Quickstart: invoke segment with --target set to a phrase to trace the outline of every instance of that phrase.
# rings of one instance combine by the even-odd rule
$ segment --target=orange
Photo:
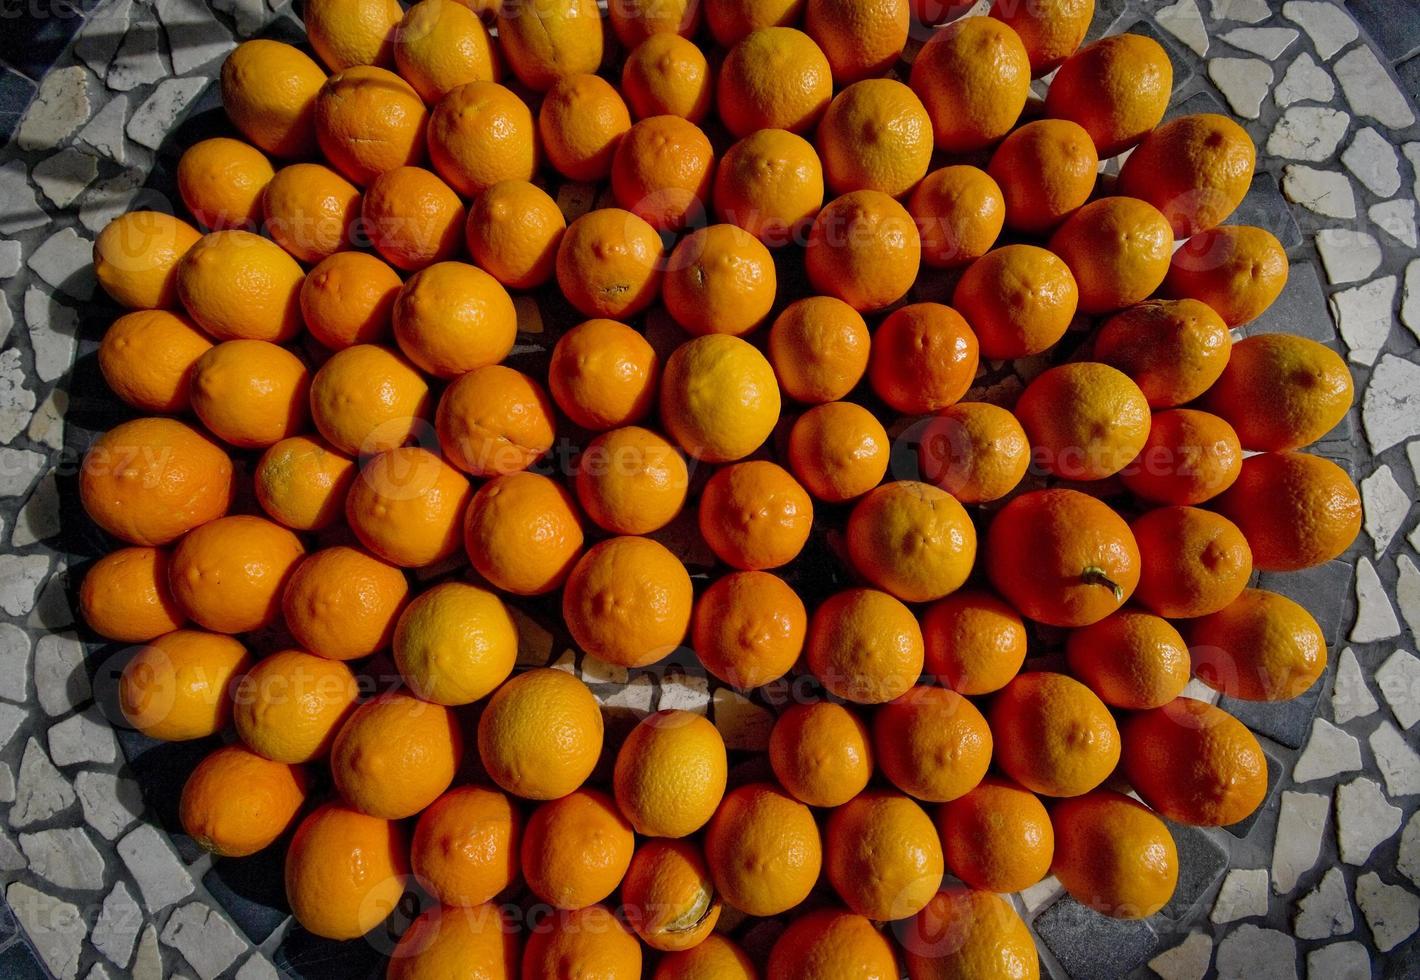
[[[457,0],[421,0],[408,8],[396,29],[393,42],[393,56],[399,73],[428,104],[436,103],[450,90],[471,81],[497,81],[500,74],[499,58],[487,30],[475,11]]]
[[[1297,697],[1309,689],[1326,668],[1327,642],[1315,619],[1305,608],[1285,596],[1261,589],[1246,589],[1231,603],[1220,610],[1190,621],[1186,631],[1196,675],[1205,683],[1228,696],[1251,701],[1282,701]]]
[[[766,975],[781,980],[828,980],[851,977],[861,980],[895,980],[900,974],[892,945],[867,917],[828,907],[800,915],[780,935],[770,952]]]
[[[544,668],[528,671],[509,680],[493,694],[478,722],[478,744],[481,761],[490,778],[507,792],[529,799],[546,800],[565,796],[580,786],[592,772],[602,749],[603,725],[600,708],[584,682],[564,671]]]
[[[396,623],[409,597],[409,586],[402,571],[357,549],[345,546],[337,546],[317,551],[301,562],[289,579],[283,597],[284,621],[293,638],[306,650],[336,660],[355,660],[389,647]]]
[[[705,855],[716,890],[729,905],[751,916],[777,915],[801,903],[813,888],[822,866],[822,847],[818,828],[809,808],[768,783],[750,783],[727,792],[708,827],[705,838]]]
[[[721,119],[734,136],[743,139],[758,130],[773,129],[803,133],[815,128],[832,99],[833,77],[829,61],[820,47],[807,34],[790,27],[771,26],[752,31],[730,49],[718,76],[716,103]]]
[[[103,530],[125,542],[142,545],[165,545],[189,530],[225,514],[233,497],[232,460],[214,442],[185,423],[163,418],[147,418],[121,423],[99,437],[85,456],[79,474],[80,499],[88,516]]]
[[[911,88],[920,96],[931,120],[938,149],[957,154],[982,149],[1001,139],[1013,128],[1025,106],[1029,91],[1031,68],[1027,51],[1019,35],[1009,26],[992,18],[966,17],[935,31],[914,60],[910,77]]]
[[[191,378],[191,401],[194,412],[212,434],[239,448],[265,448],[305,430],[309,424],[309,371],[299,358],[281,346],[261,340],[227,340],[209,349],[193,364]]]
[[[643,428],[629,426],[603,433],[592,440],[578,460],[575,481],[576,496],[589,517],[603,529],[615,534],[649,534],[669,524],[683,509],[689,485],[689,474],[684,459],[674,445],[660,435]]]
[[[897,63],[907,41],[910,22],[909,0],[807,0],[805,8],[805,30],[823,49],[831,65],[834,80],[843,86],[871,76],[882,75]]]
[[[414,829],[411,850],[411,868],[419,881],[442,905],[472,907],[492,900],[512,884],[520,875],[520,844],[524,819],[512,799],[497,790],[472,784],[449,789],[421,814]]]
[[[904,694],[917,682],[923,667],[923,644],[921,630],[910,609],[889,594],[870,589],[849,589],[833,594],[816,609],[810,621],[806,645],[807,665],[829,692],[855,703],[880,704]]]
[[[431,588],[414,599],[401,614],[393,638],[395,664],[415,695],[434,703],[452,706],[474,703],[492,693],[512,672],[518,653],[518,633],[512,617],[496,593],[456,581],[448,581]]]
[[[1191,409],[1171,409],[1153,414],[1148,437],[1137,458],[1120,472],[1121,480],[1137,497],[1157,503],[1185,505],[1201,503],[1214,497],[1234,482],[1242,466],[1242,449],[1231,426],[1216,415]]]
[[[359,212],[361,192],[337,173],[319,164],[299,163],[284,167],[267,182],[262,198],[265,231],[292,256],[303,262],[314,263],[340,250],[351,246],[355,220]]]
[[[178,271],[181,260],[203,236],[189,224],[168,214],[152,211],[133,211],[118,216],[107,223],[94,242],[94,269],[98,282],[119,305],[136,310],[177,307],[179,298]]]
[[[637,45],[627,57],[622,69],[620,89],[637,119],[660,115],[678,115],[698,125],[709,111],[713,95],[710,66],[703,52],[692,42],[674,33],[657,33]]]
[[[880,921],[898,920],[914,914],[927,904],[940,886],[945,865],[940,840],[930,818],[916,802],[901,794],[883,790],[867,790],[830,813],[825,828],[826,873],[831,885],[851,910],[867,918]]]
[[[1087,795],[1058,804],[1051,815],[1057,838],[1052,870],[1074,899],[1114,919],[1145,919],[1162,909],[1173,896],[1179,873],[1177,852],[1170,830],[1160,818],[1142,804],[1122,794],[1108,790],[1098,790]]]
[[[1275,451],[1294,450],[1318,440],[1339,424],[1353,403],[1354,387],[1349,368],[1338,353],[1312,340],[1287,334],[1259,334],[1236,343],[1232,356],[1215,383],[1204,396],[1203,405],[1229,422],[1235,429],[1244,449]]]
[[[687,37],[692,37],[699,28],[701,15],[700,3],[695,0],[619,0],[607,7],[611,24],[623,46],[629,50],[658,33],[672,33]]]
[[[321,88],[314,114],[316,133],[321,152],[334,168],[359,186],[368,186],[380,174],[398,167],[416,165],[423,161],[426,151],[425,128],[430,116],[415,90],[397,75],[380,67],[356,66],[332,75]]]
[[[1026,47],[1032,73],[1038,76],[1050,72],[1074,53],[1084,39],[1092,21],[1095,7],[1094,0],[1040,0],[1027,4],[1003,0],[994,0],[990,15],[1013,27]]]
[[[698,511],[701,536],[720,559],[733,567],[745,570],[774,568],[786,564],[799,554],[807,540],[812,527],[813,507],[808,495],[786,470],[769,461],[755,460],[731,465],[718,471],[705,486]]]
[[[124,402],[142,411],[158,413],[185,412],[190,406],[190,383],[194,365],[212,346],[211,341],[184,315],[163,310],[140,310],[118,317],[105,332],[98,351],[98,363],[106,384]]]
[[[303,18],[308,38],[313,49],[330,70],[339,71],[355,66],[368,65],[388,65],[392,63],[394,32],[404,12],[396,0],[312,0],[303,7]]]
[[[246,648],[233,637],[190,629],[177,629],[141,646],[134,657],[124,665],[119,681],[119,705],[126,721],[146,736],[163,741],[184,741],[211,736],[225,727],[232,715],[231,685],[251,662]]]
[[[1340,556],[1358,536],[1361,518],[1361,502],[1354,483],[1341,467],[1326,459],[1301,452],[1263,453],[1245,459],[1237,481],[1215,501],[1218,511],[1238,525],[1251,549],[1255,568],[1270,571],[1290,571],[1316,566]]]
[[[760,352],[743,340],[723,334],[711,334],[689,340],[674,351],[666,362],[660,385],[660,417],[669,435],[692,457],[710,463],[728,462],[744,458],[759,448],[769,436],[778,420],[780,405],[778,386],[771,366]]]
[[[306,799],[308,782],[305,771],[283,763],[270,761],[239,746],[225,746],[205,757],[191,772],[182,789],[178,816],[183,829],[201,848],[223,857],[244,857],[265,849],[288,829]]]
[[[1289,264],[1281,243],[1268,230],[1247,226],[1230,226],[1211,229],[1195,235],[1174,253],[1164,287],[1171,295],[1200,300],[1218,312],[1229,326],[1236,326],[1256,319],[1277,299],[1288,280]]]
[[[727,759],[724,741],[715,725],[701,715],[682,710],[663,710],[643,718],[625,739],[617,753],[613,781],[616,804],[637,833],[650,837],[683,838],[699,830],[712,818],[723,797],[727,776]]]
[[[611,188],[618,204],[643,219],[658,231],[677,231],[703,218],[710,192],[713,169],[713,150],[706,135],[692,123],[678,116],[663,115],[641,120],[631,127],[616,146],[611,165]]]
[[[532,812],[521,838],[521,865],[526,882],[535,896],[555,908],[571,910],[588,907],[610,895],[621,882],[631,861],[635,838],[631,826],[622,818],[611,798],[599,791],[584,788],[552,801],[542,803]]]
[[[489,980],[515,980],[518,968],[520,944],[511,914],[492,904],[464,908],[434,907],[422,913],[403,934],[391,953],[387,976],[392,980],[433,980],[465,968],[470,963],[477,963]]]
[[[660,291],[663,256],[662,242],[656,230],[635,214],[615,208],[604,208],[589,212],[570,224],[558,248],[555,267],[558,286],[568,301],[586,317],[629,318],[643,311],[655,301]]]
[[[897,201],[880,191],[863,190],[841,195],[822,209],[814,220],[806,247],[805,261],[808,278],[816,291],[841,299],[860,312],[876,312],[900,300],[914,284],[920,264],[920,237],[912,217]]]
[[[822,165],[811,143],[801,137],[782,129],[762,129],[752,133],[732,146],[723,156],[716,171],[714,190],[715,212],[721,220],[741,227],[770,246],[779,246],[799,240],[819,211],[824,199],[824,178]]]
[[[1189,649],[1176,629],[1164,619],[1144,612],[1124,609],[1098,622],[1071,632],[1067,638],[1066,653],[1071,673],[1094,691],[1105,704],[1134,711],[1158,707],[1171,701],[1181,693],[1190,677]]]
[[[705,17],[711,32],[718,44],[728,50],[750,33],[761,28],[775,26],[794,26],[802,16],[805,0],[704,0]]]
[[[247,339],[283,342],[294,338],[302,328],[298,298],[304,274],[298,263],[273,242],[247,231],[233,230],[208,233],[187,251],[177,269],[177,292],[186,311],[201,328],[218,340]]]
[[[906,935],[901,938],[909,977],[915,980],[1036,980],[1040,975],[1038,954],[1031,934],[1007,900],[991,892],[952,887],[940,891],[905,929]]]
[[[302,543],[290,530],[259,517],[240,515],[219,518],[189,532],[173,551],[169,577],[174,600],[192,621],[214,632],[239,633],[267,627],[280,618],[282,590],[305,553]]]
[[[592,0],[538,0],[533,3],[504,4],[497,15],[497,29],[501,50],[513,72],[529,88],[537,92],[545,92],[567,77],[597,72],[603,56],[603,29],[600,13]]]
[[[622,885],[622,902],[628,922],[646,944],[656,949],[670,951],[691,949],[708,939],[718,920],[723,907],[714,894],[713,886],[699,846],[678,841],[651,840],[637,848]]]
[[[436,422],[440,445],[450,463],[475,476],[493,476],[527,469],[553,445],[555,435],[552,404],[542,386],[525,374],[500,364],[490,364],[465,373],[446,389],[437,407]]]
[[[457,718],[450,709],[423,701],[402,691],[389,691],[357,707],[341,728],[331,747],[331,769],[337,791],[358,811],[387,819],[402,819],[418,813],[439,797],[449,787],[462,759],[463,741]]]
[[[908,200],[908,210],[919,227],[924,263],[935,268],[956,268],[972,262],[989,252],[999,237],[1005,222],[1006,205],[1000,186],[984,170],[966,165],[952,165],[932,171],[916,186]]]
[[[471,198],[503,180],[530,180],[537,169],[537,137],[531,109],[511,91],[493,81],[474,81],[452,89],[436,105],[428,121],[429,156],[434,169],[458,193]]]
[[[1251,549],[1239,528],[1223,516],[1193,507],[1169,506],[1147,512],[1132,523],[1131,529],[1139,546],[1141,574],[1135,597],[1141,604],[1163,617],[1186,618],[1214,613],[1235,600],[1248,583],[1253,567]]]
[[[670,255],[663,285],[663,303],[676,321],[690,334],[725,333],[740,336],[754,331],[768,315],[774,303],[777,287],[775,266],[769,250],[755,237],[734,224],[717,224],[694,231],[680,241]]]
[[[787,674],[802,652],[807,628],[807,614],[799,594],[777,576],[763,571],[733,572],[715,581],[699,598],[694,607],[691,626],[691,643],[703,667],[719,680],[745,690],[766,685]]]
[[[1048,812],[1037,796],[1002,778],[987,776],[973,790],[939,808],[936,818],[948,870],[973,888],[1000,893],[1018,892],[1035,884],[1049,874],[1054,847],[1054,833]]]
[[[268,448],[257,463],[254,478],[256,498],[264,512],[279,523],[298,531],[323,530],[343,517],[344,502],[356,474],[356,464],[351,458],[335,450],[317,437],[301,435],[281,440]]]
[[[769,739],[769,759],[776,777],[784,788],[797,799],[811,806],[833,808],[842,806],[864,790],[873,773],[874,761],[872,742],[867,727],[851,709],[832,701],[793,703],[776,720]]]
[[[1220,114],[1202,113],[1178,117],[1161,125],[1146,136],[1122,167],[1118,183],[1119,192],[1149,202],[1163,213],[1177,238],[1187,238],[1218,225],[1234,211],[1251,186],[1256,154],[1251,137],[1233,120]]]
[[[893,409],[904,414],[917,415],[938,411],[958,401],[970,387],[978,367],[978,346],[976,336],[961,315],[948,306],[936,303],[916,303],[897,309],[880,324],[873,338],[868,378],[875,393]]]
[[[1029,244],[1013,244],[992,250],[969,265],[956,285],[952,301],[977,335],[982,355],[993,360],[1009,360],[1045,352],[1063,337],[1075,315],[1080,295],[1071,269],[1054,252]]]
[[[1088,200],[1095,186],[1099,159],[1089,134],[1077,124],[1066,120],[1043,119],[1028,123],[1011,133],[994,151],[988,172],[1002,190],[1006,209],[1005,224],[1013,230],[1027,234],[1042,234],[1051,230]],[[1084,6],[1092,6],[1092,0],[1085,0]],[[998,2],[993,10],[1002,10]]]
[[[392,307],[401,285],[400,277],[392,267],[375,256],[357,252],[338,252],[317,264],[306,276],[300,294],[300,307],[307,330],[314,339],[331,350],[340,350],[355,344],[375,343],[384,340],[389,332]]]
[[[269,39],[254,39],[243,42],[228,55],[221,68],[220,85],[223,108],[234,126],[250,141],[265,152],[284,158],[312,156],[316,150],[314,114],[318,94],[327,76],[313,60],[294,46]]]
[[[1011,606],[992,593],[979,589],[962,589],[932,604],[922,618],[926,672],[952,690],[967,695],[989,694],[1005,686],[1021,669],[1027,650],[1027,634],[1021,617]]]
[[[1070,797],[1083,794],[1099,785],[1112,773],[1120,757],[1120,735],[1112,716],[1102,701],[1085,684],[1063,674],[1048,672],[1024,672],[1012,680],[993,701],[988,717],[995,742],[995,763],[1004,773],[1029,790],[1045,796]]]
[[[983,503],[1000,499],[1015,489],[1026,473],[1030,460],[1030,446],[1024,430],[1014,414],[998,406],[982,402],[959,402],[939,411],[922,431],[917,454],[919,467],[925,481],[946,491],[963,503]]]
[[[369,184],[362,206],[362,224],[375,248],[386,261],[402,270],[411,271],[451,259],[459,251],[466,215],[464,206],[452,189],[431,171],[411,166],[398,166],[375,177]]]
[[[460,262],[438,262],[415,273],[402,287],[393,309],[393,334],[403,353],[424,372],[446,380],[502,361],[512,348],[517,332],[516,313],[511,297],[493,276],[474,266]]]
[[[414,366],[390,348],[372,344],[356,344],[335,353],[313,376],[310,391],[312,420],[322,436],[337,449],[350,455],[377,453],[400,446],[425,427],[430,404],[428,383]]]
[[[184,151],[178,162],[176,177],[179,193],[189,212],[207,229],[243,228],[254,231],[262,218],[262,193],[275,174],[272,165],[262,153],[249,144],[233,138],[218,137],[199,141]]]
[[[1149,300],[1129,307],[1105,320],[1094,338],[1093,357],[1125,373],[1140,387],[1152,408],[1170,408],[1192,401],[1211,387],[1228,363],[1232,344],[1228,328],[1214,310],[1199,301],[1185,300]]]
[[[1049,369],[1032,381],[1021,395],[1014,410],[1033,447],[1035,461],[1049,473],[1072,480],[1097,480],[1119,472],[1137,457],[1146,444],[1151,426],[1150,406],[1138,386],[1119,370],[1097,362],[1074,362]]]
[[[531,289],[546,284],[553,275],[557,248],[566,229],[566,221],[556,204],[543,190],[526,181],[510,180],[492,185],[476,198],[470,208],[465,229],[465,241],[475,262],[506,287],[520,290]]]
[[[920,685],[877,710],[873,724],[875,754],[882,772],[896,788],[918,799],[931,802],[944,802],[958,798],[973,789],[985,775],[992,755],[992,736],[985,719],[971,702],[954,690]],[[910,912],[889,917],[901,918]]]
[[[1137,143],[1160,122],[1168,106],[1173,86],[1173,65],[1163,46],[1153,39],[1140,34],[1124,33],[1100,38],[1066,59],[1052,80],[1046,94],[1045,111],[1051,117],[1073,121],[1088,131],[1101,159],[1113,157]]]
[[[1112,509],[1093,497],[1067,488],[1027,492],[1013,499],[995,515],[986,539],[986,571],[994,588],[1027,618],[1052,625],[1077,628],[1099,620],[1118,609],[1132,593],[1140,576],[1139,551],[1127,524]]]
[[[684,565],[665,546],[646,538],[628,536],[611,538],[593,546],[579,559],[566,581],[562,604],[564,618],[577,645],[597,658],[625,667],[643,667],[663,659],[682,643],[688,630],[692,603],[692,586]]]
[[[285,890],[290,907],[298,922],[308,931],[320,937],[340,940],[360,937],[384,921],[400,902],[408,869],[407,839],[399,824],[368,816],[334,803],[327,803],[308,815],[299,826],[287,852],[285,864]]]
[[[815,498],[830,503],[840,503],[852,500],[873,489],[882,481],[888,467],[890,444],[887,433],[875,416],[865,408],[849,402],[829,402],[810,409],[795,421],[789,435],[789,462],[794,475]]]
[[[415,446],[381,452],[369,461],[353,484],[346,505],[346,517],[352,531],[367,549],[387,561],[402,567],[417,568],[443,561],[458,552],[462,517],[473,491],[465,476],[431,452]]]
[[[85,623],[103,638],[124,643],[144,642],[181,627],[186,618],[171,596],[168,579],[170,556],[168,552],[148,547],[128,547],[110,552],[93,563],[84,575],[79,594],[80,611]]]
[[[799,300],[789,305],[775,320],[768,335],[768,355],[784,393],[795,400],[812,404],[836,401],[849,394],[865,374],[870,358],[870,335],[862,315],[841,300],[824,295]]]
[[[338,730],[355,706],[359,696],[358,683],[346,664],[294,649],[269,654],[253,666],[240,680],[234,692],[234,718],[237,734],[250,750],[273,761],[294,764],[324,760]]]
[[[829,185],[837,193],[865,189],[878,190],[898,198],[907,193],[926,175],[932,154],[932,127],[922,103],[907,85],[893,79],[873,78],[851,84],[833,99],[817,130],[817,139]]]
[[[594,905],[573,911],[553,913],[531,930],[522,961],[521,980],[558,980],[563,977],[595,977],[607,980],[638,980],[642,975],[642,953],[640,944],[632,933],[604,906]]]
[[[495,478],[479,488],[468,505],[464,520],[464,544],[474,569],[498,589],[518,595],[540,595],[557,589],[564,581],[582,550],[584,535],[578,509],[566,489],[543,475],[526,472],[516,472]]]
[[[960,587],[970,573],[976,554],[976,532],[965,509],[951,495],[931,485],[914,481],[891,481],[871,491],[856,504],[849,518],[845,537],[852,567],[871,583],[907,602],[924,602],[939,599]]]
[[[1106,197],[1089,203],[1072,214],[1053,234],[1048,245],[1069,267],[1079,290],[1079,311],[1088,314],[1100,314],[1130,306],[1150,296],[1165,279],[1175,239],[1165,215],[1149,203],[1129,197]]]
[[[630,113],[620,94],[610,83],[593,74],[568,74],[556,81],[543,100],[538,116],[538,129],[549,161],[559,173],[571,180],[590,182],[605,180],[611,172],[613,156],[621,140],[632,126]],[[583,0],[572,0],[588,7],[593,6]]]
[[[1180,823],[1202,826],[1227,826],[1248,817],[1263,801],[1267,788],[1267,761],[1255,736],[1227,712],[1201,701],[1181,697],[1167,705],[1131,716],[1123,730],[1122,772],[1145,803],[1167,819]]]

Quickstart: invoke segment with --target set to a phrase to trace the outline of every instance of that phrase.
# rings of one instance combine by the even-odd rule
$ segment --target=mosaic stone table
[[[1091,38],[1128,28],[1160,39],[1175,62],[1175,114],[1225,107],[1247,124],[1259,147],[1258,176],[1235,221],[1265,226],[1284,242],[1293,266],[1280,301],[1245,332],[1290,331],[1334,345],[1350,359],[1359,396],[1356,411],[1315,449],[1349,467],[1363,490],[1366,529],[1347,557],[1298,575],[1262,575],[1260,584],[1296,597],[1312,610],[1335,645],[1326,676],[1305,696],[1285,705],[1224,704],[1262,737],[1273,779],[1266,805],[1244,825],[1219,831],[1174,827],[1183,872],[1174,902],[1148,922],[1115,922],[1081,908],[1051,878],[1016,899],[1054,977],[1161,976],[1170,980],[1420,976],[1420,661],[1412,651],[1420,624],[1420,530],[1412,512],[1420,463],[1420,260],[1416,260],[1420,143],[1413,106],[1420,89],[1420,10],[1406,0],[1182,0],[1169,4],[1100,0]],[[77,459],[111,413],[92,355],[113,310],[95,291],[89,260],[92,238],[110,217],[136,206],[170,207],[173,166],[182,147],[223,127],[213,78],[222,57],[239,39],[259,34],[297,41],[302,31],[288,8],[248,0],[108,0],[4,0],[0,8],[0,204],[0,614],[0,978],[236,977],[380,975],[383,941],[328,944],[301,931],[280,906],[280,854],[214,863],[177,830],[174,807],[181,779],[209,744],[161,746],[114,724],[112,653],[74,621],[72,577],[102,546],[73,504]],[[689,657],[654,672],[621,672],[574,654],[547,614],[523,618],[523,662],[580,669],[617,724],[659,706],[708,712],[736,751],[762,747],[770,717],[761,706],[706,682]],[[1014,387],[1040,365],[1014,364],[983,377],[984,388]],[[742,935],[751,947],[772,935]]]

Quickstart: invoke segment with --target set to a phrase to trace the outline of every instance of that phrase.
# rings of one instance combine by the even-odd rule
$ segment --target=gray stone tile
[[[1127,974],[1147,961],[1159,947],[1159,937],[1148,921],[1115,919],[1100,914],[1082,905],[1067,895],[1050,905],[1034,919],[1033,927],[1051,953],[1074,980],[1111,980]]]
[[[1248,192],[1236,210],[1225,220],[1225,224],[1261,227],[1276,236],[1284,248],[1291,250],[1302,243],[1302,236],[1290,206],[1282,194],[1276,176],[1264,171],[1254,175]],[[1319,314],[1325,318],[1324,299],[1317,308]]]
[[[1350,12],[1392,61],[1398,61],[1420,50],[1420,19],[1416,18],[1414,5],[1406,0],[1348,0],[1347,8]]]
[[[1316,619],[1329,644],[1337,642],[1342,625],[1348,621],[1351,607],[1350,586],[1354,576],[1354,567],[1345,560],[1338,559],[1319,566],[1289,573],[1263,572],[1259,574],[1258,587],[1287,596],[1305,607]]]
[[[1179,879],[1174,894],[1169,902],[1158,914],[1160,918],[1174,922],[1189,919],[1189,914],[1199,901],[1213,886],[1227,869],[1229,862],[1228,850],[1208,830],[1182,825],[1168,824],[1178,852]]]

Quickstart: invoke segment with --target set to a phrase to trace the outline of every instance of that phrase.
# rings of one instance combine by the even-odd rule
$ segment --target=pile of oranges
[[[987,16],[919,0],[612,0],[605,19],[592,0],[307,0],[304,19],[315,56],[269,39],[240,44],[221,69],[222,100],[237,133],[188,148],[176,176],[193,221],[142,211],[118,217],[95,242],[97,279],[123,308],[98,352],[104,378],[139,415],[98,438],[81,470],[82,504],[120,546],[84,577],[81,609],[96,634],[136,647],[120,678],[127,721],[158,740],[230,736],[190,774],[180,808],[183,829],[214,854],[237,858],[286,840],[285,889],[297,921],[318,936],[352,940],[381,925],[414,883],[434,901],[399,938],[388,971],[394,977],[748,979],[1037,977],[1032,937],[1003,894],[1056,875],[1074,898],[1111,916],[1149,917],[1170,901],[1179,872],[1167,821],[1215,827],[1245,819],[1265,797],[1266,762],[1255,736],[1211,702],[1180,696],[1191,677],[1232,698],[1279,701],[1305,692],[1324,671],[1327,645],[1313,617],[1289,598],[1249,586],[1254,570],[1306,569],[1342,554],[1360,527],[1357,489],[1335,463],[1302,451],[1342,419],[1354,395],[1346,364],[1326,346],[1285,334],[1231,337],[1276,299],[1288,275],[1284,250],[1265,229],[1223,224],[1249,189],[1256,151],[1242,128],[1219,114],[1163,119],[1173,84],[1169,57],[1154,40],[1126,33],[1081,46],[1094,11],[1090,0],[997,1]],[[764,751],[733,760],[715,723],[683,709],[652,713],[614,745],[592,691],[570,671],[519,666],[519,603],[559,594],[565,627],[586,655],[623,668],[651,667],[686,645],[715,679],[778,705]],[[400,682],[370,691],[349,665],[389,652]],[[986,362],[1014,361],[1025,383],[981,384]],[[681,557],[698,548],[718,565],[693,579]],[[557,333],[549,359],[515,345]],[[577,325],[553,331],[554,312],[571,307]]]

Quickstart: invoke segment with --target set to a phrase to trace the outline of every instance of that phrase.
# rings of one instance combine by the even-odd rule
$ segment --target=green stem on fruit
[[[1082,580],[1087,584],[1097,584],[1109,587],[1113,593],[1117,602],[1123,602],[1125,598],[1124,589],[1108,577],[1108,573],[1101,566],[1086,566],[1082,573]]]

